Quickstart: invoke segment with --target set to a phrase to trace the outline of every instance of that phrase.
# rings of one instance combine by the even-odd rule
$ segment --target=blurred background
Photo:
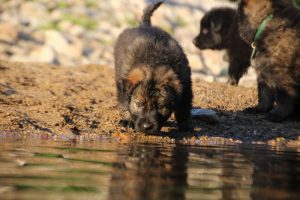
[[[57,65],[72,66],[77,66],[83,64],[100,64],[109,67],[113,67],[113,47],[116,39],[122,30],[128,27],[132,27],[137,26],[141,16],[142,11],[146,4],[153,1],[147,0],[41,0],[0,0],[0,59],[22,62],[43,62]],[[182,45],[189,59],[193,72],[193,77],[198,77],[209,82],[226,82],[228,63],[223,60],[224,51],[199,50],[193,45],[192,41],[199,31],[199,22],[204,13],[214,7],[228,6],[233,7],[237,6],[235,1],[219,0],[166,0],[164,4],[156,11],[152,19],[153,24],[160,27],[172,35]],[[240,85],[247,86],[251,86],[255,85],[255,74],[251,68],[247,75],[241,79]]]

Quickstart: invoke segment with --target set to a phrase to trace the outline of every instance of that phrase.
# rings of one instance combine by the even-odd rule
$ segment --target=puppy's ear
[[[139,83],[145,78],[145,74],[143,70],[138,68],[134,68],[136,69],[131,70],[127,76],[122,80],[123,84],[123,90],[130,96],[132,93],[134,89],[138,84]]]
[[[128,75],[125,79],[126,82],[131,85],[135,85],[140,82],[146,78],[146,74],[145,73],[142,69],[138,68],[134,68],[134,69],[130,71]]]
[[[212,19],[210,23],[210,25],[213,31],[216,32],[220,32],[221,28],[222,29],[224,21],[222,18],[214,18],[216,19]]]
[[[172,88],[177,92],[175,93],[180,93],[182,90],[182,86],[180,81],[175,72],[170,69],[163,67],[158,67],[156,71],[156,81],[159,88],[168,87],[168,88]]]

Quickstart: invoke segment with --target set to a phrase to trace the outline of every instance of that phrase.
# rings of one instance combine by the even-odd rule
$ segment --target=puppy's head
[[[230,28],[232,28],[232,23],[236,23],[235,19],[233,19],[237,16],[236,11],[230,8],[216,8],[218,9],[213,9],[204,15],[200,22],[200,31],[198,35],[193,41],[194,45],[200,49],[220,49],[225,48],[224,45],[224,41],[227,40]]]
[[[176,74],[172,70],[165,67],[159,67],[154,70],[149,67],[139,67],[134,69],[130,72],[125,80],[128,93],[129,93],[128,105],[128,109],[135,128],[137,131],[141,131],[147,133],[153,133],[159,131],[163,124],[170,116],[175,109],[177,103],[179,99],[182,88],[181,89],[181,84]]]
[[[238,13],[239,29],[241,37],[248,43],[251,44],[252,41],[254,37],[256,31],[260,24],[266,16],[272,12],[273,11],[272,4],[271,0],[240,0],[238,6]]]

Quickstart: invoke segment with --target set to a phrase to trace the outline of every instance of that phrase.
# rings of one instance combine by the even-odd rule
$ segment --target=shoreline
[[[132,140],[157,141],[173,143],[178,142],[184,144],[200,145],[206,143],[227,144],[237,144],[241,143],[250,144],[254,143],[263,144],[300,146],[300,124],[298,119],[289,119],[282,123],[273,123],[268,121],[261,115],[244,114],[242,110],[257,103],[256,88],[235,87],[219,83],[209,83],[193,78],[193,90],[194,94],[193,107],[206,108],[216,111],[221,122],[217,124],[209,124],[204,121],[193,119],[195,129],[194,133],[179,133],[174,121],[170,119],[166,126],[162,128],[162,133],[156,136],[149,136],[136,133],[118,126],[119,115],[116,100],[113,68],[99,65],[86,65],[75,67],[67,67],[38,63],[15,63],[0,61],[0,70],[1,74],[0,85],[0,135],[19,133],[24,135],[38,133],[51,136],[83,137],[88,139],[90,134],[92,139],[98,135],[114,138],[121,141]]]

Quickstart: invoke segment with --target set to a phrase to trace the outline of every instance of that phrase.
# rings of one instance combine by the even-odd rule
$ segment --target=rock
[[[29,23],[31,27],[36,27],[46,22],[47,20],[49,15],[47,9],[45,5],[39,2],[35,1],[25,1],[25,2],[21,4],[20,10],[20,14],[21,22],[27,24],[25,23]]]
[[[220,76],[222,77],[218,77],[217,80],[219,82],[223,83],[227,83],[228,81],[228,77],[226,76],[227,77],[224,76]]]
[[[61,9],[57,9],[53,10],[50,14],[50,16],[52,21],[60,21],[63,17],[63,13]]]
[[[29,56],[29,60],[32,62],[41,62],[46,63],[57,64],[57,59],[54,51],[51,47],[47,46],[41,46],[43,47],[38,47],[31,52]]]
[[[199,55],[197,54],[189,54],[187,55],[189,62],[189,63],[191,67],[192,68],[198,70],[202,68],[203,68],[203,64],[202,63]]]
[[[242,77],[239,83],[240,86],[249,87],[256,87],[257,83],[257,77],[255,71],[252,67],[250,67],[247,74]]]
[[[14,25],[10,23],[0,23],[0,42],[3,41],[7,43],[15,43],[18,38],[18,28]]]
[[[69,58],[77,58],[82,56],[83,48],[83,46],[80,40],[70,36],[69,38],[65,37],[64,36],[63,34],[55,30],[49,30],[45,32],[45,44],[52,48],[61,56],[65,56]]]
[[[82,26],[76,25],[74,25],[70,27],[69,32],[71,34],[75,36],[80,36],[84,34],[85,30]]]
[[[49,30],[44,33],[45,37],[45,44],[52,47],[54,50],[60,53],[64,52],[67,46],[68,46],[68,42],[66,38],[63,35],[63,34],[55,30]]]
[[[192,78],[194,79],[198,79],[208,82],[212,83],[213,82],[217,79],[212,75],[205,74],[201,73],[193,72],[192,74]]]
[[[63,20],[59,22],[58,25],[59,30],[66,31],[70,30],[70,29],[72,26],[73,24],[69,21],[67,20]]]
[[[214,124],[219,123],[220,119],[216,112],[214,110],[208,109],[203,109],[195,108],[191,110],[191,114],[193,119],[195,119],[207,122],[207,123]]]
[[[25,55],[26,52],[22,46],[18,45],[13,45],[7,48],[7,52],[12,55]]]

